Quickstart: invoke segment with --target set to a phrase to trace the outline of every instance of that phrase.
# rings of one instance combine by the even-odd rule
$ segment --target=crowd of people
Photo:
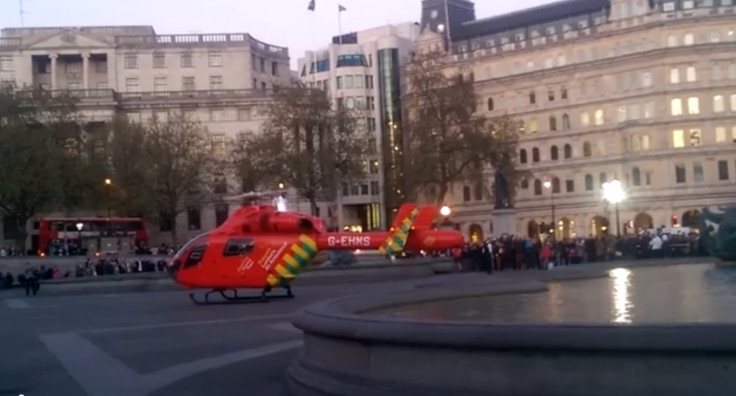
[[[708,254],[699,239],[698,234],[694,232],[680,233],[661,228],[654,230],[645,230],[635,235],[629,235],[619,238],[608,235],[599,237],[558,239],[551,235],[534,238],[527,238],[504,234],[497,238],[488,238],[484,240],[466,244],[463,248],[454,250],[452,253],[459,271],[482,271],[486,272],[516,270],[539,270],[550,269],[556,266],[613,260],[621,258],[638,259],[660,257],[703,256]]]

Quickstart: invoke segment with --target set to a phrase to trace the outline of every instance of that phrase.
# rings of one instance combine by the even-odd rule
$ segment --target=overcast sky
[[[305,51],[328,45],[332,36],[338,34],[338,2],[348,10],[342,13],[342,33],[388,24],[419,20],[422,0],[317,0],[315,13],[306,10],[310,0],[23,0],[24,26],[152,25],[159,34],[188,33],[223,33],[246,32],[267,43],[288,47],[294,65],[297,58],[302,56]],[[478,19],[551,2],[552,0],[475,0]],[[0,0],[0,27],[17,27],[21,25],[19,0]]]

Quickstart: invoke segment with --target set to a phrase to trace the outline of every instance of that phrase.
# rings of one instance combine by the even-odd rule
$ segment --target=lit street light
[[[443,217],[447,217],[451,214],[451,210],[449,206],[445,205],[440,208],[440,213]]]
[[[608,202],[614,204],[615,208],[616,225],[617,237],[620,237],[619,203],[626,199],[626,194],[623,188],[622,183],[618,180],[613,180],[602,185],[603,191],[603,198]]]
[[[552,229],[551,231],[553,236],[556,237],[556,232],[557,226],[555,216],[554,192],[552,189],[552,182],[548,180],[543,183],[543,185],[546,189],[550,190],[551,204],[552,225]]]
[[[84,224],[80,222],[78,223],[76,223],[76,229],[78,230],[79,242],[79,247],[78,245],[79,251],[78,253],[80,256],[83,248],[82,235],[82,230],[84,226]]]

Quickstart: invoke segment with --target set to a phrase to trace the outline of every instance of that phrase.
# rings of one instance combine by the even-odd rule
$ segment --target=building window
[[[223,89],[223,80],[222,76],[213,75],[215,76],[209,76],[209,89],[212,90],[219,90]]]
[[[559,151],[557,146],[555,145],[554,144],[551,148],[550,153],[552,161],[553,160],[558,160],[559,158]]]
[[[590,116],[588,112],[585,112],[581,113],[581,125],[585,127],[589,126],[590,124]]]
[[[730,101],[731,111],[735,111],[736,113],[736,94],[732,94],[730,97]]]
[[[681,164],[677,164],[676,166],[675,164],[675,169],[676,183],[685,183],[686,181],[686,172],[685,165]]]
[[[539,129],[537,119],[531,119],[529,122],[529,132],[532,133],[537,133]]]
[[[463,201],[466,202],[470,202],[471,200],[471,188],[468,186],[464,186],[463,189]]]
[[[674,116],[678,116],[682,115],[682,100],[678,98],[671,100],[671,115]]]
[[[376,181],[371,181],[370,186],[370,190],[371,195],[375,196],[380,195],[379,183]]]
[[[641,77],[641,83],[642,87],[651,87],[652,85],[652,76],[651,72],[642,72]]]
[[[573,193],[574,191],[574,180],[569,179],[567,180],[566,181],[566,192],[569,193]]]
[[[563,114],[562,119],[562,129],[565,130],[569,130],[570,128],[570,119],[568,114]]]
[[[712,67],[711,77],[713,81],[718,81],[722,79],[723,78],[722,71],[722,66],[719,64],[714,64]]]
[[[226,138],[224,134],[211,134],[211,140],[212,150],[215,155],[219,157],[224,157],[226,154]]]
[[[374,88],[373,77],[372,75],[366,75],[365,78],[365,88],[369,89],[373,89]]]
[[[278,76],[279,74],[279,70],[278,63],[276,62],[272,62],[271,65],[271,74],[274,76]],[[328,67],[329,69],[329,62],[327,62]],[[318,71],[320,65],[318,63]]]
[[[688,113],[692,115],[693,114],[698,114],[700,113],[699,106],[699,98],[697,97],[690,97],[688,100]]]
[[[585,179],[585,190],[588,191],[593,191],[594,189],[594,185],[593,176],[589,174],[586,174]]]
[[[539,179],[535,179],[534,184],[534,195],[538,196],[542,195],[542,183]]]
[[[126,78],[125,83],[126,88],[126,92],[139,92],[139,82],[138,78]]]
[[[536,102],[536,98],[535,91],[534,93],[533,91],[529,93],[529,103],[531,104],[535,104]]]
[[[564,158],[567,159],[571,158],[572,156],[572,148],[570,144],[565,144],[564,149]]]
[[[551,102],[555,100],[555,92],[553,90],[549,90],[548,93],[548,101]]]
[[[695,43],[695,35],[692,33],[688,33],[684,35],[683,43],[687,46],[696,44]]]
[[[532,151],[532,162],[536,163],[540,161],[540,154],[539,149],[535,147]]]
[[[640,186],[641,184],[641,172],[639,168],[635,166],[632,170],[632,185],[635,186]]]
[[[184,76],[186,77],[182,77],[182,90],[185,91],[194,91],[196,90],[195,79],[193,76]]]
[[[556,131],[557,129],[557,120],[554,116],[550,116],[552,117],[549,117],[549,127],[551,131]]]
[[[696,82],[697,80],[697,75],[696,70],[694,66],[688,66],[686,70],[686,78],[687,82]]]
[[[561,191],[561,186],[560,179],[556,177],[555,177],[553,178],[552,179],[552,193],[555,194],[559,194]]]
[[[694,163],[693,166],[693,181],[697,183],[705,181],[704,180],[704,173],[703,168],[701,163]]]
[[[527,152],[525,149],[521,149],[519,152],[519,162],[522,164],[526,164],[527,162]]]
[[[11,56],[0,56],[0,71],[13,71],[14,68],[13,63],[13,57]]]
[[[163,92],[168,90],[167,79],[166,77],[155,77],[154,80],[154,91],[157,92]]]
[[[694,0],[683,0],[682,5],[683,9],[687,10],[695,8],[694,7]]]
[[[261,73],[265,73],[265,59],[263,58],[259,58],[259,64],[260,66],[259,70]]]
[[[494,109],[494,102],[493,98],[488,98],[487,103],[487,107],[488,111],[493,111]]]
[[[725,110],[725,104],[724,97],[721,95],[717,95],[713,97],[713,112],[717,113],[724,112]]]
[[[667,39],[667,46],[670,47],[674,47],[678,46],[678,37],[675,35],[669,35]]]
[[[184,68],[190,68],[194,67],[193,57],[192,53],[186,52],[188,53],[182,53],[181,56],[181,67]]]
[[[725,181],[729,180],[729,170],[728,161],[722,160],[718,162],[718,176],[720,181]]]
[[[218,227],[224,223],[226,221],[229,216],[229,206],[226,204],[216,204],[215,207],[215,221],[216,227]]]
[[[583,156],[586,157],[591,157],[592,155],[592,147],[590,143],[591,142],[587,142],[587,141],[583,143]]]
[[[222,53],[220,52],[210,52],[208,57],[208,61],[209,67],[221,67],[223,66],[223,62]]]
[[[669,79],[671,84],[678,84],[680,81],[679,69],[677,68],[672,68],[670,71],[670,77]]]
[[[685,139],[684,130],[673,130],[672,133],[672,144],[674,148],[680,148],[685,147]]]
[[[153,56],[153,67],[156,68],[165,68],[166,66],[165,62],[166,58],[165,54],[163,53],[154,53]]]
[[[561,90],[561,99],[564,100],[568,98],[568,93],[567,89],[563,87]]]
[[[188,208],[187,213],[188,222],[188,226],[189,230],[201,230],[201,211],[197,208]]]
[[[136,69],[138,68],[138,64],[137,62],[138,58],[137,54],[125,54],[124,59],[124,65],[125,69]]]
[[[604,124],[604,113],[602,109],[599,109],[595,111],[595,125],[599,126]]]

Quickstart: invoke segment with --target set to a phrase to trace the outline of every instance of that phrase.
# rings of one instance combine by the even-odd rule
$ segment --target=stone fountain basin
[[[618,325],[577,323],[561,324],[505,324],[500,322],[454,321],[384,317],[366,313],[408,304],[516,293],[545,292],[548,286],[541,282],[515,282],[490,285],[471,284],[464,288],[448,285],[342,298],[309,306],[299,313],[293,323],[304,332],[304,350],[287,372],[289,388],[294,396],[483,395],[523,396],[562,395],[568,396],[631,395],[723,395],[736,393],[736,324],[705,324]]]

